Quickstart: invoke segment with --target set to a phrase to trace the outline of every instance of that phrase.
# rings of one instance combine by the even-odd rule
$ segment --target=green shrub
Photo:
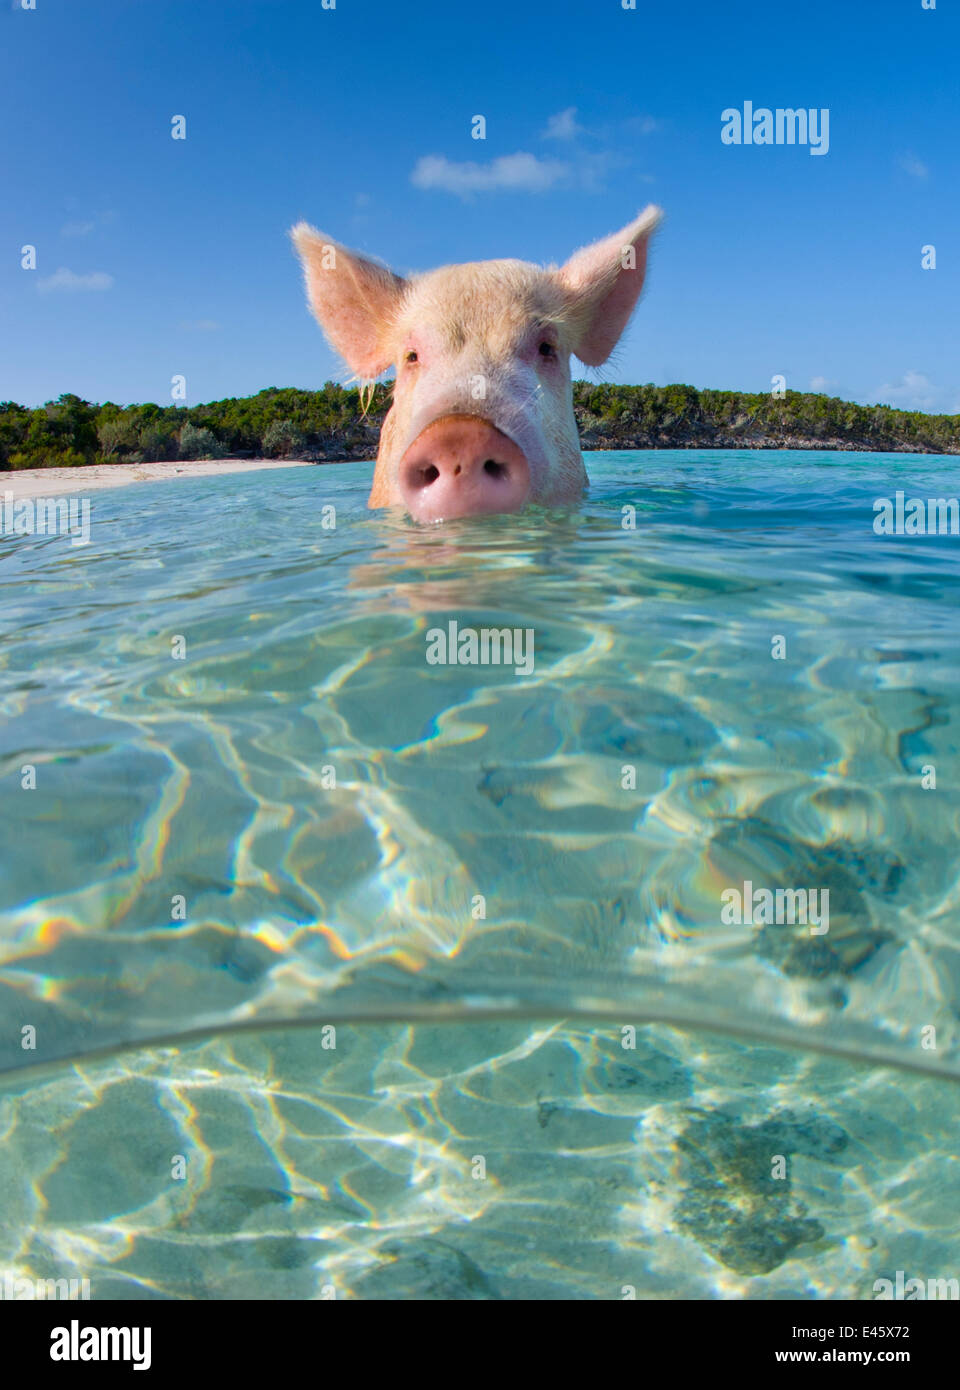
[[[179,458],[184,459],[218,459],[226,456],[226,450],[209,428],[195,426],[188,422],[181,429],[179,439]]]
[[[139,434],[139,449],[132,457],[135,462],[147,462],[171,460],[177,456],[177,446],[171,435],[166,431],[154,425],[146,425],[141,428]]]
[[[273,421],[264,432],[261,443],[261,450],[264,456],[270,458],[288,458],[300,456],[306,446],[306,437],[290,420]]]

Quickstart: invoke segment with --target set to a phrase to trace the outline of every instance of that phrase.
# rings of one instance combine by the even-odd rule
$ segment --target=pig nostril
[[[484,471],[493,478],[502,479],[508,476],[508,469],[506,465],[499,463],[492,459],[487,459],[483,466]]]
[[[432,464],[428,464],[423,467],[413,469],[408,476],[409,482],[414,488],[424,488],[429,486],[437,480],[440,476],[438,468]]]

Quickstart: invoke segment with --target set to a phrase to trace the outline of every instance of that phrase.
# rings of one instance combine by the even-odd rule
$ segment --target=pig
[[[403,278],[377,262],[335,242],[302,221],[290,233],[303,267],[309,303],[329,342],[360,381],[369,382],[395,366],[392,406],[384,419],[368,507],[403,507],[417,521],[432,522],[480,514],[514,512],[528,503],[566,507],[582,496],[587,481],[572,403],[571,354],[590,367],[607,361],[638,302],[645,276],[649,240],[662,215],[652,204],[620,231],[578,251],[562,266],[543,267],[512,258],[451,265]]]

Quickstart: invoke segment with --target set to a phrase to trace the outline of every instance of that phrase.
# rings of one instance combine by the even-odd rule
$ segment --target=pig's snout
[[[405,506],[414,519],[432,521],[482,514],[515,511],[524,505],[530,493],[530,467],[521,448],[488,421],[472,416],[446,416],[430,424],[420,433],[401,458],[399,469],[399,488]]]

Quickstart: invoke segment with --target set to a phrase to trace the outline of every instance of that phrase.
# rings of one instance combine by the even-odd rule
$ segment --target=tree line
[[[0,403],[0,470],[105,463],[234,457],[299,458],[334,461],[375,457],[380,426],[390,403],[391,383],[376,385],[370,393],[328,382],[318,391],[270,387],[251,397],[227,399],[196,406],[92,404],[71,393],[33,409],[11,402]],[[578,381],[573,384],[574,407],[584,449],[719,447],[815,448],[950,453],[960,452],[960,415],[934,415],[880,405],[864,406],[819,394],[788,391],[782,396],[698,389],[686,385],[626,386]]]

